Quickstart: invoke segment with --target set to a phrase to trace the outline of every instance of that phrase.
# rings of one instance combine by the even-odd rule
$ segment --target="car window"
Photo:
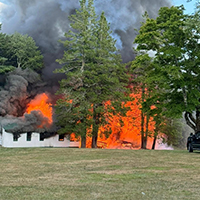
[[[196,134],[196,138],[197,136],[199,139],[200,135],[200,132],[197,132]]]

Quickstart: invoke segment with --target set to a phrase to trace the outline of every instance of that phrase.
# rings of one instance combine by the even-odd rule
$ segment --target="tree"
[[[169,145],[173,144],[177,146],[178,141],[182,139],[182,130],[180,120],[170,118],[163,115],[163,109],[162,105],[157,102],[155,108],[155,100],[151,97],[155,97],[154,98],[163,92],[161,88],[155,87],[154,83],[152,78],[154,77],[152,74],[154,70],[154,64],[153,62],[154,58],[150,57],[147,53],[143,52],[139,52],[135,59],[132,63],[131,67],[134,78],[133,81],[136,87],[136,89],[140,88],[139,92],[142,92],[141,107],[141,148],[146,149],[146,146],[148,137],[153,137],[152,149],[155,149],[156,142],[158,137],[165,143]],[[152,119],[155,123],[153,132],[149,132],[148,128],[150,119]],[[161,136],[165,133],[164,137]]]
[[[65,33],[66,40],[59,42],[63,43],[66,48],[62,59],[59,59],[56,61],[63,65],[61,69],[56,70],[57,73],[64,73],[67,75],[67,79],[61,80],[60,85],[60,89],[59,93],[63,94],[63,100],[58,100],[56,107],[56,111],[58,120],[58,124],[61,125],[61,130],[66,131],[74,130],[75,126],[79,126],[80,122],[85,127],[82,131],[77,133],[81,135],[82,143],[86,138],[86,128],[88,111],[91,106],[87,100],[86,89],[83,84],[85,71],[91,63],[88,61],[90,57],[93,57],[94,51],[95,42],[95,38],[93,32],[96,21],[96,15],[93,6],[93,1],[89,1],[87,5],[86,0],[82,0],[80,3],[80,9],[76,10],[76,14],[71,15],[69,18],[72,23],[70,24],[71,28],[70,32]],[[76,120],[71,120],[68,116],[74,116]],[[63,124],[63,120],[67,120],[65,124]],[[82,148],[86,146],[82,144]]]
[[[125,72],[125,67],[121,63],[121,57],[118,52],[115,45],[116,41],[112,38],[110,28],[105,16],[103,12],[97,24],[97,32],[95,32],[97,37],[96,52],[93,58],[93,65],[92,70],[89,70],[86,81],[93,80],[92,86],[87,89],[89,96],[89,100],[93,106],[93,116],[92,147],[97,147],[98,130],[103,121],[105,105],[104,104],[107,100],[115,101],[115,107],[121,108],[121,104],[122,100],[125,100],[124,92],[126,91],[125,86],[128,81],[128,76]],[[116,99],[119,103],[117,105]]]
[[[58,131],[59,134],[69,134],[74,133],[77,137],[81,136],[81,147],[84,148],[86,147],[87,128],[89,128],[91,124],[89,117],[91,114],[89,108],[91,108],[87,102],[85,106],[84,107],[83,103],[79,104],[78,103],[76,104],[77,101],[68,101],[66,100],[70,98],[63,97],[63,98],[58,100],[56,106],[56,111],[58,122],[58,124],[60,128]]]
[[[4,74],[8,72],[13,70],[15,68],[12,66],[8,63],[7,64],[8,58],[6,58],[6,52],[8,37],[6,34],[0,33],[0,74]],[[1,29],[1,23],[0,25],[0,31]]]
[[[140,99],[141,105],[141,147],[142,149],[146,149],[148,135],[149,137],[150,135],[148,130],[150,117],[151,105],[147,106],[146,102],[145,102],[148,97],[151,96],[152,91],[153,91],[151,88],[150,83],[147,78],[148,76],[149,78],[151,72],[152,66],[152,59],[148,54],[143,52],[144,53],[137,52],[138,54],[135,59],[131,64],[131,71],[133,74],[133,82],[136,87],[136,91],[137,91],[139,87],[139,92],[141,92],[141,101]]]
[[[163,108],[162,110],[167,117],[181,117],[183,112],[185,112],[185,119],[187,123],[195,132],[200,130],[200,102],[199,104],[200,94],[199,86],[200,72],[199,63],[200,59],[199,50],[200,46],[199,42],[200,36],[196,27],[190,27],[187,22],[190,18],[186,15],[183,14],[184,6],[176,7],[170,7],[172,8],[162,7],[159,11],[159,16],[155,19],[148,18],[142,25],[139,31],[139,35],[136,37],[135,41],[138,45],[136,50],[155,51],[154,62],[154,67],[152,70],[151,77],[146,78],[153,80],[154,88],[162,88],[162,92],[160,91],[149,99],[154,105],[159,104]],[[196,111],[196,117],[192,116],[194,111]]]
[[[11,34],[13,35],[8,35],[1,33],[0,34],[0,73],[5,73],[13,70],[18,67],[23,68],[21,69],[29,68],[37,72],[41,72],[40,71],[43,67],[43,57],[35,42],[32,37],[31,37],[27,35],[20,35],[22,34],[15,32],[17,33]]]
[[[63,58],[56,61],[63,65],[61,69],[56,70],[56,72],[66,73],[67,78],[60,81],[60,89],[59,93],[64,94],[64,101],[58,101],[56,107],[70,108],[65,113],[61,113],[59,109],[57,109],[58,119],[58,124],[61,123],[59,119],[63,119],[72,113],[76,116],[82,116],[72,125],[79,126],[79,122],[84,123],[87,128],[83,130],[81,136],[85,138],[86,136],[86,131],[92,124],[92,131],[93,143],[92,147],[96,147],[97,143],[98,131],[99,126],[104,122],[103,117],[104,103],[108,100],[118,99],[119,100],[125,90],[123,81],[128,80],[125,71],[125,67],[122,66],[120,57],[115,46],[115,40],[109,35],[111,34],[110,29],[103,12],[99,20],[98,21],[93,4],[93,0],[80,0],[80,9],[73,15],[69,17],[72,23],[70,24],[71,30],[65,34],[66,40],[62,42],[66,48]],[[67,124],[64,130],[68,129]],[[67,106],[65,102],[70,102]]]
[[[35,71],[39,71],[42,69],[43,65],[43,56],[42,56],[40,51],[36,45],[36,44],[32,37],[31,37],[27,35],[23,35],[17,32],[10,36],[9,37],[9,41],[7,49],[7,53],[9,57],[9,61],[10,61],[12,65],[19,68],[19,67],[23,68],[21,69],[30,68]]]

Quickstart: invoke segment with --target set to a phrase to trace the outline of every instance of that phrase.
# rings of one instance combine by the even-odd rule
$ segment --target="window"
[[[32,132],[27,132],[27,141],[31,141],[31,138]]]
[[[59,141],[64,141],[64,134],[60,135],[59,136]]]
[[[18,137],[19,138],[17,134],[13,134],[13,141],[18,141]]]
[[[44,133],[40,133],[40,141],[44,141]]]

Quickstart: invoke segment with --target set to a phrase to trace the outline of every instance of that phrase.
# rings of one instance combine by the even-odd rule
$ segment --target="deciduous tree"
[[[0,73],[5,73],[13,70],[18,67],[23,68],[21,69],[29,68],[37,72],[39,72],[43,67],[43,57],[35,42],[32,37],[31,37],[27,35],[23,35],[19,33],[15,33],[11,35],[0,33]]]
[[[170,8],[164,7],[159,10],[159,16],[155,19],[148,18],[142,25],[139,31],[139,35],[136,37],[135,41],[138,45],[136,50],[155,51],[154,62],[154,67],[151,74],[152,75],[146,78],[153,80],[154,88],[160,88],[162,90],[150,99],[154,105],[158,104],[162,106],[165,116],[172,117],[182,117],[182,113],[185,112],[185,119],[187,123],[195,132],[200,130],[200,102],[199,104],[200,96],[199,84],[200,76],[200,69],[199,65],[200,61],[200,46],[199,42],[200,36],[197,27],[189,25],[187,20],[192,19],[183,13],[184,8],[182,6],[178,7],[172,7]],[[194,110],[196,114],[193,116]]]
[[[39,71],[42,69],[43,65],[43,57],[41,54],[41,53],[32,37],[31,37],[27,35],[23,35],[17,32],[12,35],[8,37],[9,41],[7,49],[7,55],[9,56],[9,60],[13,66],[17,67],[21,67],[22,69],[29,68],[35,71]]]
[[[13,66],[8,63],[8,58],[6,56],[6,51],[8,44],[8,36],[6,34],[0,33],[0,74],[4,74],[8,72],[13,70],[14,68]],[[0,25],[0,31],[1,29],[1,23]]]

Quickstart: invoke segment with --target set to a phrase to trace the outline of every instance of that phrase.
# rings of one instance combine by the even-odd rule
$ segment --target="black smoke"
[[[69,31],[69,23],[68,16],[73,13],[74,13],[75,9],[79,8],[79,0],[29,0],[31,1],[23,0],[7,0],[8,6],[3,10],[1,15],[2,21],[2,31],[8,34],[14,33],[15,31],[32,36],[43,53],[45,62],[45,67],[43,71],[43,76],[44,80],[49,80],[53,85],[54,79],[59,79],[58,75],[53,74],[54,69],[60,66],[54,61],[58,58],[62,57],[63,51],[63,46],[57,41],[63,38],[65,32]],[[134,39],[137,33],[134,29],[139,29],[142,20],[142,16],[146,10],[151,18],[155,18],[157,15],[160,7],[172,5],[170,0],[98,0],[94,0],[97,14],[99,14],[104,11],[108,21],[110,24],[113,35],[117,41],[117,47],[121,50],[121,54],[124,62],[127,62],[135,58],[132,50]]]
[[[50,125],[47,118],[43,116],[40,111],[33,111],[29,114],[26,113],[27,106],[34,97],[43,91],[40,89],[45,87],[44,83],[41,80],[38,74],[29,69],[22,70],[18,68],[7,75],[6,79],[5,84],[0,90],[0,124],[4,127],[11,132],[20,133],[33,131],[42,132],[55,130],[54,124]],[[40,127],[42,121],[45,126]]]

